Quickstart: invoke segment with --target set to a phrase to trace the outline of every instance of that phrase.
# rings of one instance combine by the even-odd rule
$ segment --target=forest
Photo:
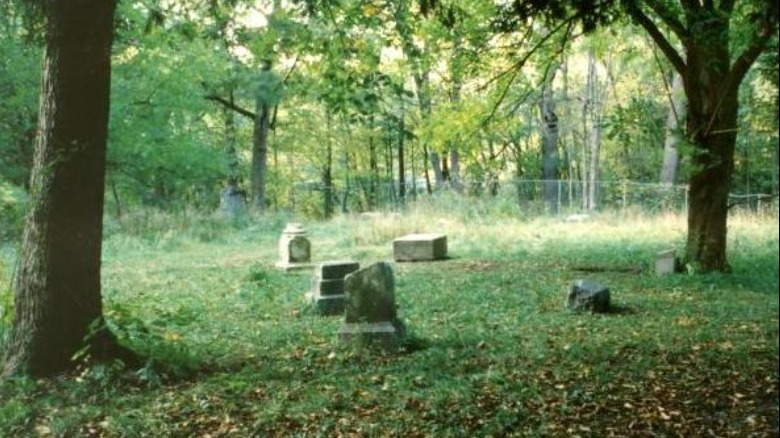
[[[778,3],[767,0],[397,0],[8,0],[0,4],[0,434],[19,436],[751,436],[767,436],[778,428],[778,89]],[[388,244],[403,234],[433,231],[447,234],[453,256],[439,262],[394,263],[399,311],[410,329],[396,357],[355,352],[334,340],[337,318],[324,318],[303,292],[315,282],[309,270],[285,272],[274,267],[278,238],[292,223],[306,224],[316,260],[359,260],[362,265],[387,259]],[[608,315],[573,314],[561,308],[561,290],[586,275],[611,284],[618,304]],[[676,251],[674,275],[653,275],[651,261],[659,249]]]
[[[446,2],[425,12],[426,3],[361,1],[322,6],[280,2],[222,1],[125,1],[118,4],[112,53],[110,132],[106,172],[106,212],[117,217],[135,208],[213,211],[229,193],[246,200],[252,210],[294,211],[308,217],[325,218],[338,211],[365,211],[401,203],[405,198],[450,187],[466,196],[511,189],[516,181],[566,180],[575,182],[581,191],[576,208],[598,209],[597,181],[686,184],[693,166],[683,130],[687,104],[678,73],[647,34],[624,18],[584,34],[581,22],[562,20],[552,25],[541,16],[512,24],[489,2]],[[14,2],[5,2],[0,27],[0,112],[0,165],[5,238],[18,233],[29,183],[38,113],[42,44],[41,25]],[[777,194],[777,51],[775,38],[742,83],[731,194]],[[734,26],[735,39],[748,39],[747,30]],[[537,200],[545,191],[535,186]]]

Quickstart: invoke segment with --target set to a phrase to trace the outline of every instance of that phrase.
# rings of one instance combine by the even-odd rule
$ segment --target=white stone
[[[445,258],[447,254],[447,236],[442,234],[421,233],[417,234],[411,234],[397,238],[393,242],[393,253],[395,261],[416,261],[437,260]]]

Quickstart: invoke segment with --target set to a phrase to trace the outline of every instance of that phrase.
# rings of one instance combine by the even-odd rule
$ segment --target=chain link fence
[[[435,203],[444,210],[461,208],[478,205],[490,211],[528,215],[584,213],[594,211],[634,211],[646,214],[686,213],[688,205],[688,186],[626,181],[597,181],[591,188],[587,182],[568,180],[463,181],[457,184],[447,183],[429,190],[424,180],[407,182],[402,188],[397,182],[355,181],[348,185],[340,182],[328,188],[318,183],[300,183],[288,187],[285,193],[278,193],[277,206],[298,216],[311,217],[325,217],[333,213],[358,213],[368,211],[399,211],[419,203]],[[731,196],[731,203],[735,208],[756,213],[778,213],[777,195],[761,194],[741,194]]]

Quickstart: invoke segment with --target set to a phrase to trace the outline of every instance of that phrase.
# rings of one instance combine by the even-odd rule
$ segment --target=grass
[[[411,334],[402,354],[394,357],[351,351],[336,341],[340,317],[318,317],[304,297],[311,284],[311,272],[280,272],[273,267],[277,254],[276,242],[286,219],[278,218],[232,226],[208,220],[145,232],[141,225],[130,232],[115,224],[105,241],[103,291],[108,319],[125,342],[152,358],[142,370],[128,370],[117,364],[81,369],[78,373],[51,380],[17,379],[0,383],[0,436],[203,437],[300,437],[647,436],[778,436],[778,218],[733,217],[730,223],[730,259],[735,272],[725,275],[655,277],[652,273],[652,255],[665,248],[683,248],[685,221],[677,216],[599,215],[579,224],[551,218],[514,218],[472,211],[444,216],[427,207],[403,215],[341,216],[327,222],[306,223],[315,261],[353,258],[364,264],[391,258],[391,239],[417,230],[447,233],[451,258],[441,262],[394,264],[399,313]],[[563,309],[568,284],[575,278],[589,278],[609,285],[617,311],[606,315],[572,314]]]

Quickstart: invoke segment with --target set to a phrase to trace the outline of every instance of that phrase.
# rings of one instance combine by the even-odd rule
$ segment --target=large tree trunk
[[[680,157],[678,146],[680,138],[680,122],[685,117],[686,107],[685,97],[682,78],[678,73],[673,73],[672,87],[669,98],[670,102],[670,108],[667,116],[664,147],[663,161],[659,181],[663,184],[674,184],[676,180]]]
[[[69,1],[49,0],[43,5],[46,16],[46,43],[35,159],[31,182],[32,192],[30,210],[24,233],[15,288],[15,318],[6,355],[4,373],[28,372],[33,375],[51,375],[74,367],[73,355],[91,343],[91,356],[96,359],[114,354],[120,351],[102,322],[101,281],[100,276],[105,169],[110,80],[110,58],[113,33],[113,18],[116,2],[112,0],[91,0]],[[84,341],[92,334],[88,344]]]
[[[558,144],[559,136],[558,117],[556,113],[555,102],[552,87],[552,85],[557,68],[551,68],[551,72],[543,84],[542,93],[539,103],[540,114],[542,121],[541,125],[542,143],[542,166],[543,196],[549,212],[554,213],[558,213],[559,164]]]
[[[687,131],[691,137],[695,148],[691,158],[694,170],[689,182],[688,228],[685,261],[692,268],[699,271],[725,271],[729,269],[726,256],[728,203],[733,167],[737,128],[738,88],[724,89],[725,77],[729,70],[728,42],[724,37],[710,40],[693,42],[687,47],[688,65],[687,74],[683,77],[688,101]]]

